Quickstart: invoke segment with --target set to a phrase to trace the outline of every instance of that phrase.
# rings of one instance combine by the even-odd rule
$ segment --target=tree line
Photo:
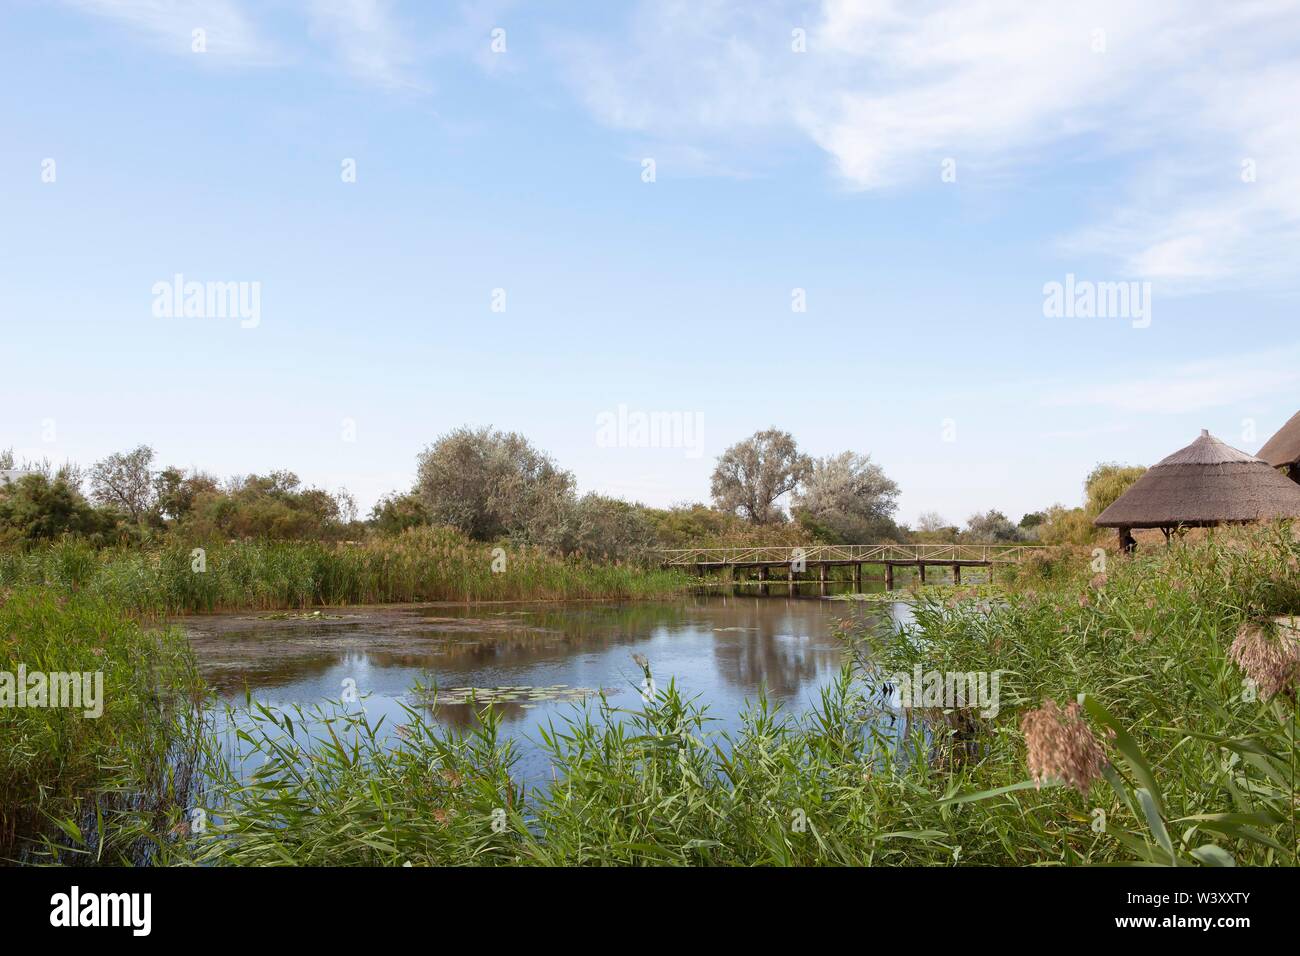
[[[0,487],[0,543],[12,544],[79,534],[99,543],[145,543],[165,534],[182,533],[192,538],[348,540],[430,524],[452,526],[474,541],[500,541],[608,561],[627,560],[656,547],[825,543],[1087,541],[1094,535],[1090,520],[1142,474],[1143,469],[1103,463],[1086,478],[1084,506],[1071,509],[1060,505],[1024,515],[1017,524],[997,510],[974,514],[960,528],[932,511],[921,515],[914,529],[895,521],[900,488],[869,455],[852,451],[816,458],[802,452],[791,433],[770,427],[732,445],[717,458],[710,482],[710,501],[654,508],[596,493],[578,494],[576,477],[518,433],[462,426],[439,437],[419,454],[414,487],[382,497],[363,521],[351,494],[304,485],[296,474],[285,470],[220,479],[202,470],[155,466],[155,452],[147,445],[108,456],[85,470],[71,463],[55,469],[48,461],[16,463],[12,451],[0,453],[0,470],[17,468],[30,473]]]

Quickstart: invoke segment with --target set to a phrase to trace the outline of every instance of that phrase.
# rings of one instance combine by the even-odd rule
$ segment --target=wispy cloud
[[[1065,249],[1109,256],[1126,274],[1161,281],[1164,291],[1295,280],[1293,249],[1300,243],[1300,116],[1292,102],[1300,81],[1300,4],[1293,0],[1248,0],[1240,3],[1106,0],[1088,4],[1010,0],[825,0],[817,7],[771,0],[710,0],[697,3],[645,1],[631,18],[625,36],[576,39],[560,47],[560,62],[576,94],[604,124],[711,150],[725,166],[724,143],[739,151],[756,135],[802,137],[824,150],[842,182],[856,190],[896,188],[938,180],[939,163],[951,156],[966,170],[1049,169],[1065,155],[1124,157],[1129,169],[1118,184],[1116,205],[1093,226],[1065,238]],[[1254,160],[1257,178],[1243,183],[1243,160]],[[796,29],[805,30],[806,52],[794,51]]]
[[[408,72],[412,59],[412,52],[405,33],[395,17],[392,3],[387,0],[309,0],[308,10],[313,30],[327,37],[334,47],[345,69],[358,80],[391,90],[419,88]]]
[[[177,55],[193,56],[194,30],[203,30],[204,56],[223,61],[246,63],[267,60],[271,54],[271,47],[259,34],[240,6],[231,0],[64,0],[75,8],[116,21],[145,37],[157,47]]]
[[[267,62],[274,56],[271,42],[258,30],[249,11],[259,8],[242,6],[237,0],[64,0],[73,7],[123,24],[157,47],[176,54],[192,55],[193,30],[203,29],[207,57],[226,63]],[[294,11],[305,17],[298,29],[321,39],[346,72],[363,83],[389,90],[417,89],[421,86],[413,77],[411,69],[414,58],[408,32],[397,18],[392,0],[299,0]],[[300,44],[291,36],[282,37],[282,48],[291,49]]]
[[[1157,368],[1141,378],[1061,388],[1047,394],[1043,404],[1056,407],[1083,406],[1101,407],[1128,413],[1177,414],[1231,406],[1239,403],[1262,399],[1272,399],[1281,394],[1293,393],[1300,384],[1300,346],[1260,353],[1252,353]]]

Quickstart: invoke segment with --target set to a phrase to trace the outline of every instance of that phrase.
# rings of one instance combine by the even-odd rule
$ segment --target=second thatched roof
[[[1193,443],[1158,462],[1094,520],[1097,526],[1140,528],[1213,525],[1300,516],[1300,487],[1275,470],[1268,462],[1231,447],[1204,431]]]
[[[1300,461],[1300,412],[1298,412],[1285,423],[1281,429],[1268,440],[1256,456],[1274,467],[1293,465]]]

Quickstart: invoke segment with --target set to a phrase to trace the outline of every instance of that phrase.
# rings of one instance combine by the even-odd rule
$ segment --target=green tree
[[[155,478],[150,469],[155,453],[149,446],[141,445],[131,451],[107,456],[92,467],[90,477],[93,497],[99,504],[120,510],[134,523],[142,523],[153,511],[156,503],[155,492]]]
[[[430,518],[418,493],[413,491],[404,493],[392,493],[383,497],[373,506],[369,516],[369,521],[374,529],[385,534],[396,534],[409,528],[430,524]]]
[[[1134,484],[1147,470],[1141,466],[1127,466],[1116,463],[1101,463],[1095,467],[1085,480],[1085,508],[1090,518],[1095,518]]]
[[[1058,503],[1045,510],[1045,520],[1037,529],[1039,539],[1042,543],[1050,545],[1073,544],[1086,544],[1096,536],[1097,530],[1093,525],[1091,519],[1082,507],[1066,508]]]
[[[573,474],[558,468],[550,457],[518,434],[462,427],[442,436],[419,455],[417,491],[426,511],[435,523],[451,525],[476,540],[494,540],[506,535],[525,543],[537,543],[556,534],[560,526],[571,519],[575,498]]]
[[[785,521],[785,515],[776,504],[778,498],[795,490],[813,469],[811,459],[799,451],[792,434],[771,427],[727,448],[718,459],[711,480],[711,494],[716,506],[721,510],[739,515],[756,524],[765,525]]]
[[[655,531],[646,509],[640,505],[589,492],[578,501],[575,510],[575,548],[585,557],[601,561],[634,561],[646,559],[657,543]]]
[[[792,494],[792,511],[802,525],[815,532],[819,539],[839,543],[872,543],[879,539],[898,537],[898,530],[892,519],[897,507],[899,488],[869,456],[847,451],[838,455],[814,460],[801,488]]]
[[[118,519],[111,511],[94,509],[72,484],[61,478],[51,479],[41,474],[30,474],[0,487],[0,533],[9,540],[31,541],[56,538],[64,534],[104,535],[114,530]]]
[[[355,502],[345,490],[335,494],[322,489],[304,486],[296,474],[285,469],[261,475],[253,474],[231,479],[224,488],[213,488],[208,480],[196,481],[192,500],[179,524],[191,537],[212,537],[269,539],[337,539],[349,534],[355,514]]]
[[[218,492],[220,487],[216,477],[198,471],[188,474],[183,470],[175,467],[168,467],[159,472],[154,481],[154,497],[158,514],[166,520],[174,522],[182,520],[192,513],[200,496]]]
[[[989,510],[988,512],[973,515],[968,519],[966,527],[962,534],[962,539],[982,543],[1007,542],[1023,541],[1027,535],[1007,518],[1001,511]]]

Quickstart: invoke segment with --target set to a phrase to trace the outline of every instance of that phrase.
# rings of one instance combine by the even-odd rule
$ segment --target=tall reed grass
[[[913,625],[884,640],[849,619],[842,633],[856,653],[839,680],[811,711],[796,718],[755,701],[739,734],[711,733],[707,709],[684,697],[672,681],[641,709],[615,710],[605,700],[541,732],[554,767],[554,780],[527,792],[512,773],[513,753],[490,710],[470,736],[443,733],[412,708],[399,747],[385,746],[361,716],[309,717],[332,728],[323,744],[300,738],[304,718],[257,708],[244,738],[263,758],[262,770],[250,779],[214,752],[211,814],[222,822],[203,837],[173,848],[176,861],[233,864],[754,864],[1057,865],[1112,863],[1295,865],[1297,861],[1296,686],[1263,701],[1228,655],[1239,629],[1300,608],[1299,549],[1287,530],[1260,530],[1111,560],[1104,575],[1091,570],[1091,554],[1060,556],[1060,566],[1002,600],[920,597]],[[917,665],[941,671],[1003,671],[1001,710],[995,717],[935,710],[903,723],[881,705],[886,676]],[[1050,698],[1067,703],[1082,695],[1081,731],[1101,749],[1100,772],[1088,792],[1030,776],[1024,716]]]
[[[979,755],[954,771],[950,797],[962,793],[966,856],[1009,863],[1120,861],[1186,863],[1200,847],[1215,846],[1238,862],[1296,864],[1296,692],[1300,670],[1292,673],[1289,690],[1266,701],[1255,680],[1232,661],[1229,649],[1243,629],[1274,629],[1273,619],[1300,613],[1300,546],[1289,525],[1220,531],[1206,539],[1144,549],[1134,556],[1108,556],[1101,565],[1090,549],[1063,549],[1025,569],[1005,600],[922,600],[914,609],[914,624],[886,642],[861,632],[855,636],[861,669],[878,676],[900,671],[1003,672],[1001,710],[996,719],[962,727],[940,719],[934,732],[978,741]],[[1109,757],[1103,784],[1086,797],[1070,788],[1032,790],[1025,780],[1025,740],[1019,721],[1048,699],[1065,704],[1083,696],[1083,709]],[[1201,862],[1224,859],[1210,848]],[[1019,783],[1020,790],[989,794]]]
[[[526,787],[516,774],[515,747],[489,708],[473,732],[444,731],[415,706],[408,709],[396,746],[361,714],[251,706],[238,716],[238,760],[223,739],[209,732],[198,739],[204,789],[192,807],[160,799],[153,814],[152,862],[221,865],[843,864],[906,865],[1297,864],[1297,676],[1288,670],[1266,700],[1229,650],[1240,635],[1268,635],[1273,617],[1300,611],[1300,549],[1287,528],[1253,530],[1110,559],[1104,573],[1093,570],[1091,553],[1063,552],[1002,598],[918,595],[912,624],[885,638],[852,617],[840,629],[851,653],[841,677],[812,710],[795,717],[755,700],[737,734],[713,732],[707,710],[661,673],[660,690],[640,707],[616,709],[604,697],[539,732],[555,773],[544,785]],[[1002,671],[1000,711],[991,716],[937,708],[902,721],[884,702],[888,675],[916,667],[944,672]],[[2,633],[35,627],[48,642],[69,629],[85,644],[108,622],[84,621],[44,599],[21,598]],[[1043,701],[1070,702],[1071,734],[1097,748],[1097,762],[1063,766],[1078,754],[1030,750],[1065,733]],[[31,744],[24,780],[50,779],[46,745]],[[99,747],[87,744],[84,757],[61,757],[91,782]],[[203,809],[206,828],[186,831],[186,813]],[[127,628],[114,646],[127,651],[138,639]],[[1077,786],[1062,786],[1054,769],[1072,770]],[[7,800],[23,805],[22,787],[5,791]],[[76,752],[56,737],[51,754]]]
[[[187,643],[179,631],[148,631],[100,598],[81,595],[67,599],[48,592],[23,591],[0,598],[0,670],[12,676],[59,673],[102,673],[101,715],[87,716],[84,707],[40,706],[0,706],[0,860],[60,861],[80,863],[138,861],[143,855],[138,830],[155,831],[174,809],[191,801],[194,739],[180,729],[203,691]]]
[[[503,548],[472,542],[449,528],[418,528],[390,537],[377,537],[355,545],[314,542],[240,542],[192,543],[173,541],[154,549],[124,548],[98,550],[77,538],[29,549],[0,551],[0,587],[36,586],[99,596],[136,613],[154,614],[425,601],[481,601],[646,598],[679,592],[689,581],[682,573],[630,564],[602,564],[575,558],[560,558],[538,550]]]

